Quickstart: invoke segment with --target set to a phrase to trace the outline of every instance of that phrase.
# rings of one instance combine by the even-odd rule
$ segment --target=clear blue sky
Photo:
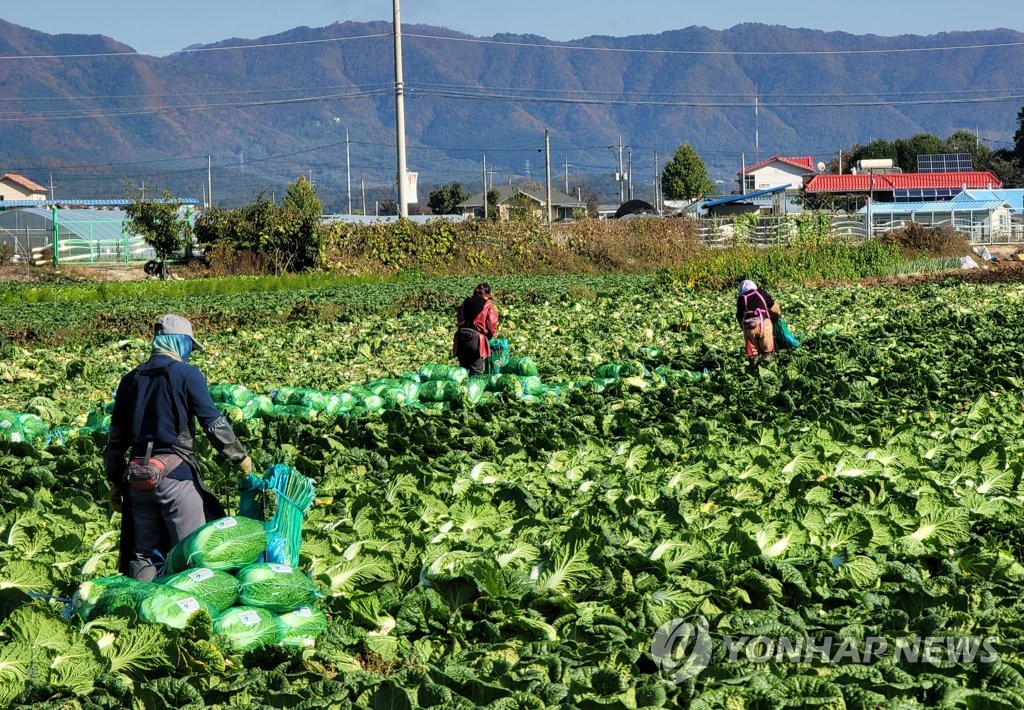
[[[826,0],[725,0],[719,3],[700,0],[484,0],[405,0],[402,4],[403,23],[435,24],[482,37],[504,32],[533,34],[564,41],[596,34],[619,36],[653,33],[696,25],[722,30],[745,21],[876,35],[922,34],[1003,27],[1024,31],[1020,0],[993,0],[975,5],[949,0],[859,0],[850,4]],[[238,0],[177,0],[173,2],[146,2],[142,0],[49,0],[35,3],[6,1],[0,15],[4,20],[52,34],[63,33],[105,34],[142,52],[165,53],[198,43],[209,43],[233,37],[256,38],[304,25],[318,27],[345,20],[361,21],[391,19],[391,0],[300,0],[293,2]]]

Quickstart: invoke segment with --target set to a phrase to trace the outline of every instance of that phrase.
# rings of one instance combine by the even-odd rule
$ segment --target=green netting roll
[[[209,391],[214,402],[229,404],[239,407],[242,407],[252,400],[255,395],[250,389],[242,385],[230,384],[218,384],[210,387]]]
[[[419,400],[423,402],[449,402],[457,400],[463,395],[464,391],[462,384],[451,380],[429,380],[420,384],[422,385],[419,393]]]
[[[425,381],[452,381],[460,383],[467,379],[469,374],[466,369],[458,366],[453,366],[438,364],[427,364],[421,370],[419,374]]]
[[[499,374],[508,362],[510,356],[509,351],[509,345],[507,339],[501,338],[494,338],[489,341],[489,345],[491,349],[491,355],[485,360],[485,372],[489,374]]]
[[[502,367],[501,374],[512,374],[522,376],[537,376],[539,372],[536,364],[532,358],[528,356],[510,358]]]
[[[232,645],[241,650],[250,650],[278,643],[280,639],[280,633],[277,620],[273,613],[265,609],[254,607],[238,606],[229,609],[215,621],[214,628],[215,632],[226,638]]]
[[[236,570],[254,562],[267,550],[268,536],[263,522],[240,516],[234,516],[219,519],[203,525],[175,545],[166,558],[165,574],[174,574],[190,568],[205,567],[216,570]]]

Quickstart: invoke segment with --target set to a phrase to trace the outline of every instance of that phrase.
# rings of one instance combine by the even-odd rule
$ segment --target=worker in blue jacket
[[[198,368],[187,363],[193,349],[203,347],[194,337],[191,322],[177,315],[165,315],[156,320],[150,358],[121,379],[117,390],[104,457],[105,471],[110,486],[109,501],[113,509],[122,513],[120,572],[147,582],[156,576],[157,564],[177,542],[205,523],[225,516],[224,508],[202,481],[194,446],[196,418],[213,447],[239,466],[244,476],[252,471],[252,463],[244,446],[239,442],[231,426],[213,403],[206,380]]]

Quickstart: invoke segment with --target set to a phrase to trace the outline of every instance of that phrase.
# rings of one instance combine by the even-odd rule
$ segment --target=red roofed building
[[[807,194],[818,194],[822,193],[872,195],[875,202],[901,202],[949,199],[965,189],[1000,189],[1003,183],[993,174],[987,171],[966,172],[902,173],[870,173],[817,175],[810,179],[804,189]]]
[[[814,174],[815,170],[812,156],[788,157],[774,156],[768,159],[746,167],[737,173],[740,184],[744,186],[744,193],[776,188],[785,185],[787,191],[799,191],[803,185],[807,177]]]
[[[44,200],[48,197],[46,188],[20,175],[7,173],[0,177],[0,200]]]

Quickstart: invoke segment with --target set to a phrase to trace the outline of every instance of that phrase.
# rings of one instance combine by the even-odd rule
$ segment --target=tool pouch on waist
[[[151,491],[156,489],[169,472],[173,470],[184,460],[176,454],[161,454],[154,456],[152,454],[153,442],[148,442],[146,456],[139,458],[132,458],[125,469],[124,480],[133,490],[142,491]]]

